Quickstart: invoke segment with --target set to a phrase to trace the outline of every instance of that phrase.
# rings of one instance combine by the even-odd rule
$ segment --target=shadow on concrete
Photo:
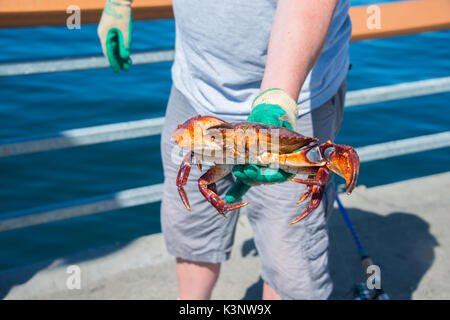
[[[252,285],[247,289],[243,298],[241,299],[244,300],[262,300],[263,281],[261,277],[260,276],[259,280]]]
[[[261,277],[258,278],[260,279],[248,288],[247,289],[244,296],[241,300],[261,300],[262,298],[263,281]],[[244,242],[241,249],[242,255],[243,257],[250,256],[258,256],[258,253],[253,238],[252,238],[245,241]]]
[[[250,238],[243,243],[241,251],[242,252],[242,256],[245,257],[249,255],[253,256],[257,256],[258,255],[256,247],[253,238]]]
[[[68,256],[57,260],[53,259],[37,263],[0,272],[0,299],[5,299],[12,288],[28,282],[36,274],[42,270],[47,268],[51,265],[59,262],[67,266],[74,264],[77,264],[83,261],[100,258],[106,256],[124,248],[128,245],[111,245],[93,249]]]
[[[15,230],[0,232],[0,299],[5,299],[14,287],[29,282],[36,274],[57,263],[65,265],[78,264],[88,260],[105,257],[121,250],[141,237],[153,234],[148,230],[155,230],[155,234],[160,227],[159,214],[149,214],[149,212],[159,212],[160,203],[153,203],[127,209],[116,210],[52,222]]]
[[[381,285],[392,299],[411,299],[422,278],[433,263],[435,257],[434,248],[439,244],[429,230],[429,224],[418,216],[409,213],[395,212],[385,216],[357,209],[347,209],[349,215],[363,245],[373,260],[381,269]],[[353,299],[353,286],[359,282],[366,282],[367,276],[362,269],[358,252],[350,233],[343,220],[339,211],[334,210],[329,220],[329,235],[330,239],[329,256],[329,267],[334,286],[330,299]],[[261,299],[263,282],[261,278],[250,286],[242,299],[246,300]],[[257,254],[253,239],[249,239],[243,244],[242,251],[243,256],[250,254]]]
[[[382,286],[392,299],[411,299],[422,278],[435,260],[434,248],[439,244],[429,231],[430,227],[428,223],[416,215],[400,212],[394,212],[388,215],[381,215],[371,212],[348,208],[348,212],[362,243],[376,264],[380,266]],[[352,238],[339,212],[335,210],[330,217],[329,222],[330,237],[329,260],[330,273],[334,284],[334,290],[330,297],[332,299],[353,299],[352,288],[356,282],[366,282],[366,276],[362,270],[359,256]],[[5,298],[13,287],[27,282],[38,272],[52,264],[56,260],[49,261],[20,268],[20,272],[13,268],[10,273],[6,271],[0,273],[0,297]],[[92,249],[91,253],[84,252],[78,256],[72,255],[63,261],[65,265],[76,264],[81,261],[98,258],[122,249],[127,245],[112,245],[101,249]],[[255,283],[248,287],[242,299],[261,299],[263,282],[260,277]],[[242,256],[258,256],[253,239],[248,239],[242,245],[241,252]]]

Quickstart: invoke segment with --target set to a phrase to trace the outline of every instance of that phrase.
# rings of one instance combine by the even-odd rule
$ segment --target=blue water
[[[75,128],[163,116],[171,85],[170,72],[171,62],[147,65],[133,66],[130,72],[116,75],[109,69],[104,69],[0,78],[0,139],[60,131]],[[162,182],[162,176],[158,137],[153,137],[0,159],[0,214],[12,211],[95,196]],[[125,242],[140,236],[160,232],[158,203],[0,233],[0,270],[72,253],[94,247]],[[388,39],[365,41],[351,44],[350,53],[352,67],[348,76],[348,90],[352,90],[450,75],[450,30]],[[449,103],[450,93],[374,104],[347,109],[337,142],[358,146],[446,131],[450,129]],[[0,30],[0,63],[96,55],[101,53],[96,33],[96,25],[87,25],[78,30],[69,30],[64,27],[49,27]],[[447,171],[450,158],[450,148],[361,164],[359,184],[375,186]],[[133,51],[174,47],[174,22],[170,20],[135,23]],[[375,1],[352,1],[352,5],[379,2]]]

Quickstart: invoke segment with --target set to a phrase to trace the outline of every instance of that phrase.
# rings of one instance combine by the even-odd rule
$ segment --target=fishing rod
[[[374,265],[373,261],[365,249],[362,245],[360,240],[355,230],[348,214],[345,208],[342,204],[337,194],[336,195],[336,201],[338,205],[339,210],[349,230],[356,245],[359,254],[361,258],[361,262],[363,270],[367,275],[368,267]],[[371,295],[370,292],[365,284],[361,283],[355,284],[354,289],[355,295],[357,300],[389,300],[387,293],[382,289],[380,280],[375,278],[376,282],[380,284],[379,288],[375,288],[375,293]],[[377,277],[379,275],[374,275]]]

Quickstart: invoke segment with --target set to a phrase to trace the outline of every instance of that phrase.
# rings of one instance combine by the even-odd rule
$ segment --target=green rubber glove
[[[260,94],[254,101],[252,105],[252,110],[247,120],[248,121],[283,127],[296,131],[296,121],[298,114],[298,110],[296,102],[282,89],[268,89]],[[277,170],[269,168],[263,168],[253,164],[247,165],[235,165],[233,168],[233,173],[237,179],[227,193],[226,197],[226,201],[230,203],[237,201],[250,189],[251,185],[257,185],[267,183],[279,183],[295,176],[282,170]]]
[[[101,44],[103,53],[108,59],[110,65],[114,72],[118,74],[120,70],[128,71],[132,62],[130,57],[131,49],[133,22],[132,24],[131,0],[107,0],[98,28],[98,34]]]

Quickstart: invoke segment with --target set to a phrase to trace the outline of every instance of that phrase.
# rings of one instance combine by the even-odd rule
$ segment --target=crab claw
[[[320,147],[323,155],[327,162],[326,166],[331,170],[336,173],[342,177],[346,180],[347,194],[350,194],[354,188],[356,184],[359,172],[359,163],[360,165],[359,157],[356,151],[353,147],[342,145],[333,144],[331,141],[328,141]]]

